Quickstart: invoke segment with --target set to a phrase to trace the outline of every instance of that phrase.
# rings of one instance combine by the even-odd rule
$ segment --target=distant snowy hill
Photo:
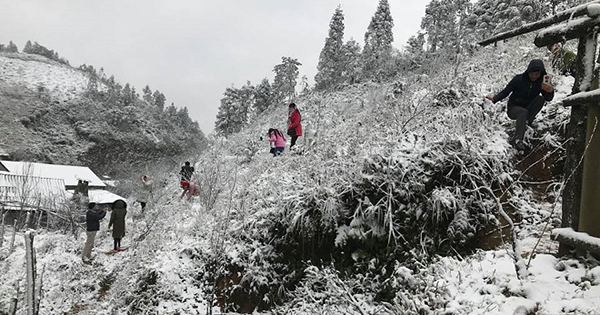
[[[66,164],[85,164],[102,173],[109,173],[115,169],[115,162],[130,165],[143,164],[148,157],[158,159],[196,153],[206,145],[206,139],[196,122],[192,121],[185,110],[178,110],[174,106],[164,107],[164,98],[159,106],[147,100],[142,100],[139,94],[127,84],[121,85],[113,77],[107,79],[90,67],[84,70],[59,63],[38,55],[19,53],[0,53],[0,148],[13,159]]]
[[[48,90],[53,100],[61,102],[71,100],[79,96],[85,92],[89,79],[87,75],[81,71],[70,66],[53,61],[41,56],[30,54],[12,54],[6,53],[0,55],[0,82],[9,86],[20,86],[35,91],[42,89]]]

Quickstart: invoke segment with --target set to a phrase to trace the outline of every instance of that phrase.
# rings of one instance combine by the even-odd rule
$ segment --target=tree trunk
[[[587,114],[587,106],[581,105],[571,107],[571,115],[567,130],[567,148],[565,164],[565,178],[564,187],[562,198],[562,222],[561,227],[568,228],[578,231],[579,223],[579,212],[581,205],[581,198],[583,174],[583,163],[580,163],[585,151],[585,141]],[[594,56],[586,56],[586,50],[595,53],[595,48],[597,36],[593,34],[582,36],[579,40],[577,55],[575,62],[575,70],[576,78],[572,93],[574,94],[589,89],[591,82],[585,82],[592,78],[593,68],[593,62],[585,62],[591,58],[594,60]],[[561,242],[558,254],[562,256],[568,253],[573,248],[570,246]],[[594,49],[587,50],[588,45],[593,45]]]

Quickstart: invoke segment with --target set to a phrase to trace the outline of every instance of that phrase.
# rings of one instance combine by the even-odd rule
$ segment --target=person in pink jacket
[[[274,158],[275,157],[282,154],[285,148],[286,142],[286,138],[278,129],[270,128],[268,131],[268,136],[269,136],[268,140],[270,144],[271,148],[270,153],[272,153]]]
[[[193,183],[191,183],[187,181],[182,181],[181,184],[184,190],[180,196],[180,199],[183,198],[186,193],[187,193],[187,200],[190,202],[194,195],[195,196],[199,194],[199,186]]]
[[[302,131],[301,116],[299,112],[295,103],[290,103],[289,107],[289,111],[288,126],[287,134],[291,136],[291,140],[290,149],[291,150],[299,136],[302,136]]]

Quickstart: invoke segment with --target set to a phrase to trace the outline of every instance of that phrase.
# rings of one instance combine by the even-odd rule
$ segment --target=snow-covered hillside
[[[23,86],[34,91],[45,90],[50,94],[53,100],[60,101],[72,100],[85,91],[89,80],[87,76],[81,71],[38,55],[28,54],[20,54],[2,53],[0,56],[0,79],[9,85],[19,86]]]
[[[392,315],[409,314],[536,314],[600,314],[600,268],[594,258],[556,258],[557,243],[549,239],[549,230],[560,225],[560,200],[561,174],[553,173],[562,153],[561,132],[570,112],[558,103],[569,93],[573,78],[556,76],[556,99],[545,106],[539,118],[540,128],[527,130],[527,139],[540,153],[522,157],[507,142],[514,129],[501,103],[483,102],[483,95],[499,91],[513,75],[522,72],[531,58],[545,58],[545,51],[531,47],[531,37],[479,50],[459,64],[439,66],[434,73],[405,76],[386,84],[362,83],[334,92],[304,94],[297,99],[306,131],[295,150],[273,159],[267,143],[261,139],[269,128],[285,129],[287,106],[272,108],[240,133],[226,139],[214,137],[210,148],[199,157],[195,179],[202,191],[191,204],[179,199],[177,170],[148,169],[158,185],[145,213],[140,212],[136,188],[129,191],[125,251],[109,255],[112,240],[103,221],[91,266],[80,262],[85,233],[78,230],[78,240],[68,232],[47,231],[43,226],[37,233],[38,272],[44,280],[40,314],[194,314],[223,313]],[[18,232],[14,250],[10,249],[12,229],[8,227],[0,257],[0,305],[8,305],[14,296],[23,302],[23,230]]]

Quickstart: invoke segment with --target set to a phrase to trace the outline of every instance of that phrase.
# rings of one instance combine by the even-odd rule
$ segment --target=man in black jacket
[[[91,254],[94,244],[96,234],[100,227],[99,221],[105,217],[106,213],[106,209],[99,210],[96,203],[92,202],[88,204],[88,209],[86,213],[87,237],[85,245],[83,251],[82,255],[82,259],[84,263],[89,263],[91,259]]]
[[[181,181],[190,181],[195,170],[194,167],[191,166],[189,161],[186,161],[184,165],[184,166],[181,167],[180,176],[181,174]]]
[[[507,111],[509,118],[516,120],[516,130],[513,144],[516,149],[521,150],[527,149],[523,141],[527,124],[532,126],[535,116],[539,113],[546,101],[551,101],[554,96],[554,92],[553,87],[550,82],[544,82],[543,78],[547,74],[542,60],[538,59],[532,59],[525,72],[514,77],[503,90],[494,96],[490,95],[485,97],[495,103],[505,98],[510,94],[508,102]]]

